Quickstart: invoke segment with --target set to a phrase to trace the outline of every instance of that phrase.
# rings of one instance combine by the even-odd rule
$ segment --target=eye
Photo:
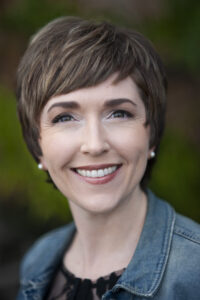
[[[129,112],[124,110],[118,110],[114,111],[111,115],[111,118],[120,118],[125,119],[133,117],[132,113]]]
[[[61,115],[57,115],[52,121],[52,123],[67,122],[75,120],[73,116],[69,114],[59,114]]]

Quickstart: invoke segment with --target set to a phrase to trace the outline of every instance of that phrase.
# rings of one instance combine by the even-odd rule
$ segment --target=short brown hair
[[[97,22],[74,17],[61,17],[49,23],[38,32],[32,39],[19,65],[17,76],[17,97],[18,103],[17,107],[25,141],[30,151],[37,162],[42,154],[38,141],[40,134],[40,114],[47,101],[54,96],[65,94],[77,89],[96,85],[104,81],[110,76],[118,72],[117,82],[129,76],[132,78],[137,85],[146,109],[146,116],[147,124],[150,124],[151,131],[150,146],[158,147],[163,133],[167,82],[163,65],[158,55],[151,44],[144,36],[137,32],[116,26],[108,22]],[[143,180],[144,182],[149,172],[148,166]]]

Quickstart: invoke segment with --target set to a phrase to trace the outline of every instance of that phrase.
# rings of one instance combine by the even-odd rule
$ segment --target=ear
[[[43,156],[42,155],[39,159],[40,161],[38,165],[38,168],[42,170],[47,171],[48,170],[47,165]]]
[[[45,157],[44,157],[41,145],[41,137],[39,137],[38,141],[40,149],[40,153],[39,160],[38,168],[42,170],[46,171],[48,170],[46,160],[45,162]]]
[[[148,155],[148,159],[153,159],[154,158],[156,154],[155,151],[156,147],[154,146],[150,148],[149,151]]]

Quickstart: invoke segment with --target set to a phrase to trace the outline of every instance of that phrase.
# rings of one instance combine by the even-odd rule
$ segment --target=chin
[[[94,195],[90,200],[89,197],[84,201],[83,197],[81,202],[77,203],[77,201],[69,201],[71,207],[73,212],[74,204],[86,212],[90,213],[91,214],[99,215],[111,213],[115,211],[119,204],[119,200],[118,202],[117,199],[109,198],[105,196],[98,196],[97,194],[96,198]]]

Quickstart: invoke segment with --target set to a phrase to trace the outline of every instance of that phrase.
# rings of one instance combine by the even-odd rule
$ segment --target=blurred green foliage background
[[[1,113],[0,122],[0,204],[1,212],[5,212],[4,216],[10,215],[24,224],[47,229],[69,221],[71,217],[66,199],[50,185],[45,183],[46,177],[39,169],[28,152],[22,138],[21,132],[16,113],[14,90],[15,74],[18,62],[25,49],[31,35],[38,29],[52,19],[64,15],[76,15],[88,18],[103,19],[111,20],[115,23],[137,29],[146,35],[154,44],[163,59],[167,69],[169,80],[169,102],[167,116],[167,126],[165,135],[161,145],[160,154],[152,178],[150,185],[157,194],[172,203],[178,211],[200,222],[199,182],[200,178],[200,158],[199,154],[200,142],[199,130],[200,92],[199,86],[200,64],[199,52],[200,48],[200,2],[193,0],[188,1],[184,0],[148,1],[125,1],[101,1],[103,2],[81,0],[77,1],[51,0],[14,0],[0,2],[0,40],[1,44],[0,57],[1,68],[0,73],[0,109]]]

